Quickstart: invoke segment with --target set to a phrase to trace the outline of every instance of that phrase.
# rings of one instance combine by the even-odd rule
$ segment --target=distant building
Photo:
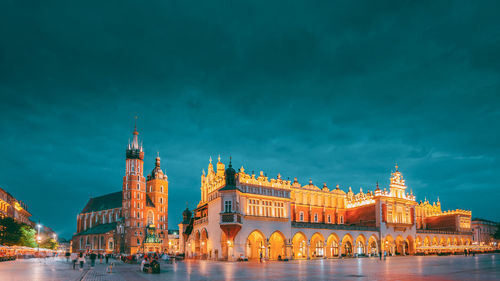
[[[77,217],[77,230],[72,239],[72,252],[91,251],[102,253],[115,253],[134,254],[138,252],[168,252],[168,181],[160,166],[160,156],[156,157],[155,167],[149,175],[145,175],[143,169],[144,154],[142,145],[138,138],[139,132],[134,129],[132,142],[128,144],[126,151],[125,174],[123,181],[122,191],[111,193],[90,199],[86,205]]]
[[[168,253],[170,254],[174,254],[176,255],[180,253],[179,240],[179,230],[168,230],[168,238],[169,248]]]
[[[486,245],[497,246],[498,242],[492,237],[496,232],[498,228],[498,223],[496,222],[479,218],[473,218],[472,223],[473,241],[479,245]]]
[[[361,255],[376,255],[382,252],[401,255],[431,252],[462,252],[470,246],[472,238],[470,222],[471,212],[462,210],[442,212],[439,200],[431,205],[427,200],[417,203],[414,194],[408,191],[405,181],[397,166],[391,175],[389,187],[381,189],[377,183],[373,191],[360,189],[359,193],[354,193],[351,188],[346,193],[337,186],[330,190],[325,183],[322,187],[315,186],[311,181],[306,185],[299,184],[296,178],[293,182],[282,178],[280,174],[275,178],[269,178],[261,171],[258,176],[253,173],[247,174],[242,166],[237,173],[233,168],[230,160],[227,170],[219,158],[215,170],[211,160],[208,166],[208,172],[203,171],[201,178],[201,200],[192,213],[187,209],[183,214],[183,222],[179,224],[181,250],[190,258],[233,260],[239,258],[257,259],[262,258],[271,260],[284,259],[304,259]]]
[[[34,227],[34,223],[30,220],[31,214],[28,210],[27,205],[23,202],[14,198],[11,194],[4,190],[5,189],[0,188],[0,217],[10,217],[17,221],[17,222],[26,224]]]

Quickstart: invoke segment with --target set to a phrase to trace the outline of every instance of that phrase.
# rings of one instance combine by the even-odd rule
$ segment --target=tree
[[[36,236],[36,231],[28,225],[22,225],[20,229],[21,231],[21,235],[19,243],[19,245],[23,246],[32,247],[37,247]]]
[[[57,249],[59,245],[55,239],[50,238],[50,239],[47,240],[40,244],[40,247],[43,248],[55,250]]]
[[[495,233],[493,234],[493,238],[496,239],[500,239],[500,221],[497,225],[497,229]]]
[[[3,217],[5,218],[0,218],[0,244],[3,245],[9,246],[18,244],[22,233],[21,232],[21,225],[16,222],[15,221],[15,220],[9,217]]]

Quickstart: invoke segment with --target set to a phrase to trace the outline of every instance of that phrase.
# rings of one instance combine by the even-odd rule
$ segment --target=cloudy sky
[[[34,1],[30,3],[11,0],[0,3],[0,108],[1,132],[0,186],[27,203],[35,219],[55,229],[62,237],[70,238],[76,228],[76,216],[90,197],[121,190],[125,164],[125,148],[133,130],[135,114],[139,116],[138,127],[146,151],[145,170],[151,171],[157,151],[162,158],[162,167],[169,177],[169,228],[176,228],[187,200],[192,209],[198,202],[201,170],[207,166],[209,157],[220,155],[225,163],[232,154],[234,165],[258,173],[261,169],[269,176],[297,177],[303,185],[310,179],[320,187],[325,181],[330,188],[338,184],[345,190],[373,189],[377,179],[385,188],[396,161],[418,200],[440,198],[444,209],[471,209],[473,216],[500,221],[498,202],[500,183],[500,26],[498,1],[395,1],[385,4],[381,1],[317,1],[179,1]]]

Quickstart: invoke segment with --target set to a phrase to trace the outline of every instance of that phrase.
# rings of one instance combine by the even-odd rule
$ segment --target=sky
[[[500,1],[245,1],[42,1],[7,1],[0,2],[0,148],[0,187],[27,203],[34,219],[54,229],[60,237],[69,238],[76,230],[76,217],[90,198],[121,190],[125,166],[125,149],[134,127],[135,116],[145,151],[145,171],[151,172],[158,151],[169,182],[169,229],[176,229],[187,203],[193,209],[199,201],[201,171],[207,168],[209,157],[216,159],[219,154],[225,164],[231,155],[235,167],[274,177],[278,174],[306,185],[310,178],[315,185],[334,188],[338,183],[343,190],[373,190],[377,181],[386,188],[395,162],[418,200],[441,201],[443,209],[470,209],[473,216],[499,221],[500,155]]]

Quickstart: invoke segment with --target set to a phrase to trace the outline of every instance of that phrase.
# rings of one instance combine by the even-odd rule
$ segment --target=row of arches
[[[321,233],[317,232],[312,235],[310,239],[302,232],[296,233],[289,241],[281,232],[276,231],[267,239],[263,233],[258,230],[254,230],[247,238],[245,255],[249,259],[258,259],[263,258],[273,260],[288,258],[296,259],[319,258],[330,258],[342,256],[365,255],[375,255],[378,251],[377,237],[373,235],[367,238],[362,234],[358,235],[355,240],[351,234],[346,234],[341,238],[334,233],[325,238]]]

